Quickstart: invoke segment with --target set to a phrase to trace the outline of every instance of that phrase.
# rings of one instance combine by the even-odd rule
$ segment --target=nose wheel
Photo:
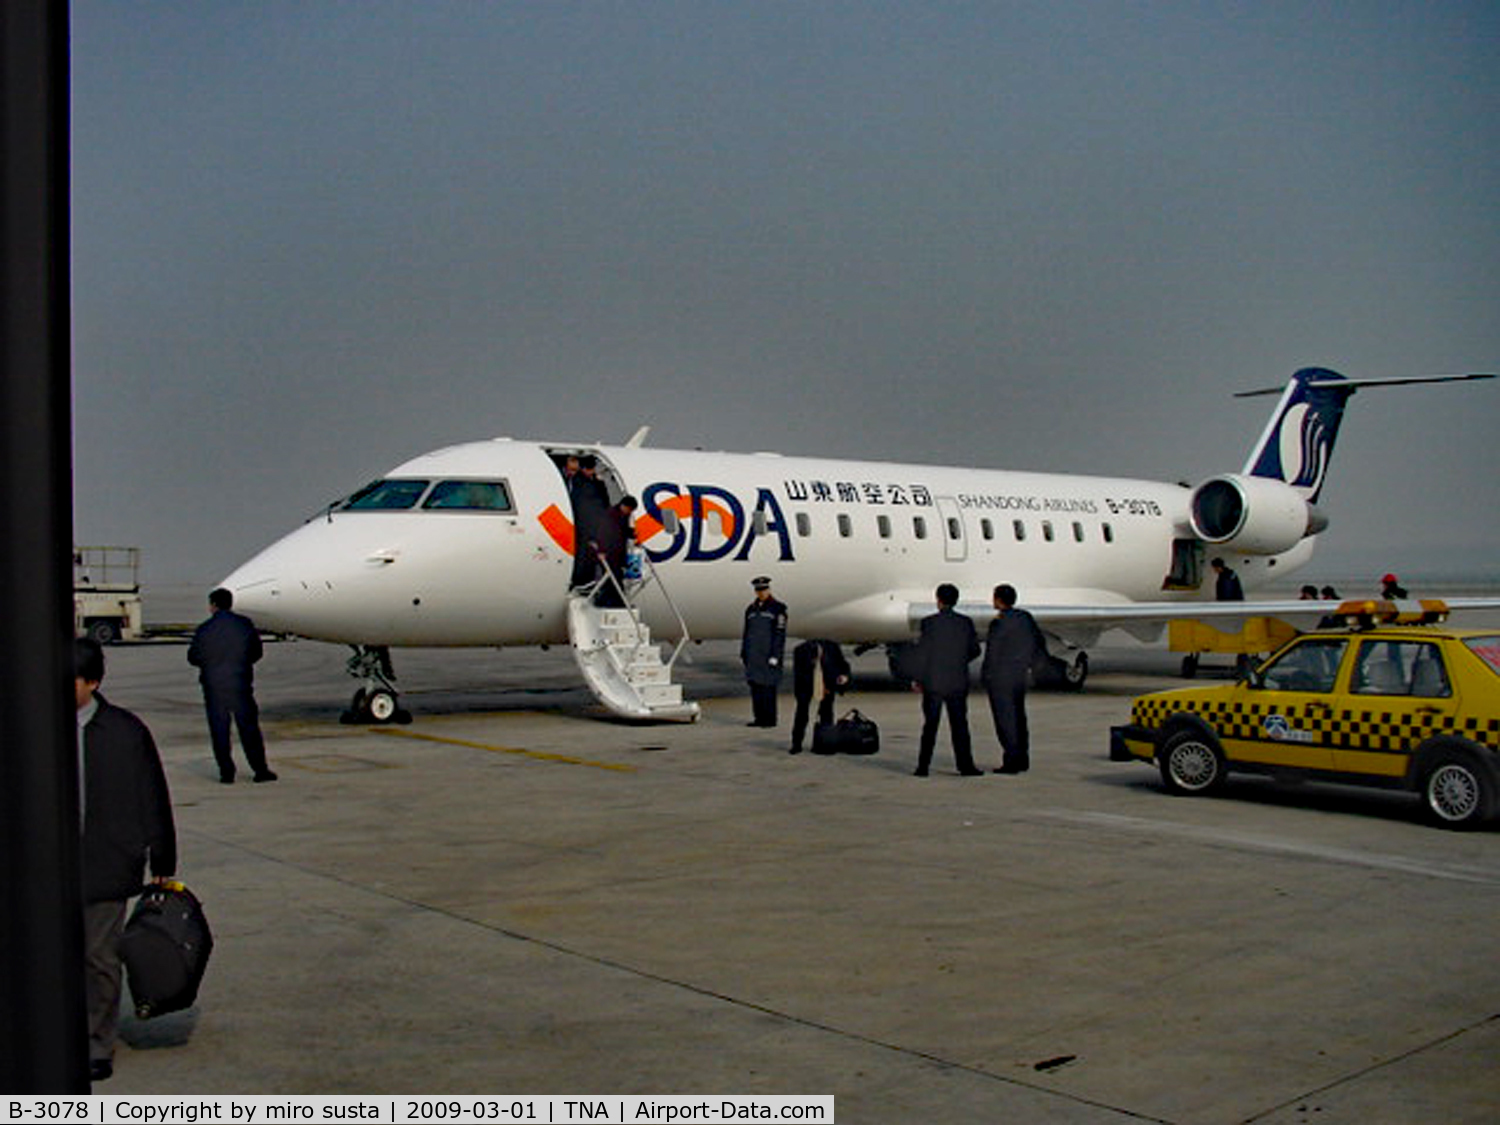
[[[404,724],[412,722],[412,715],[399,705],[399,695],[393,683],[395,677],[388,650],[385,646],[354,646],[354,655],[348,660],[347,669],[351,675],[365,682],[354,694],[349,707],[340,718],[345,724]]]

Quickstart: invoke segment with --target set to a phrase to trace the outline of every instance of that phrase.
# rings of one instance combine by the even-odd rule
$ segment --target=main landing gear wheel
[[[1038,668],[1034,676],[1034,685],[1067,692],[1079,692],[1084,688],[1089,672],[1089,662],[1085,652],[1079,651],[1071,661],[1061,657],[1048,655],[1043,668]]]

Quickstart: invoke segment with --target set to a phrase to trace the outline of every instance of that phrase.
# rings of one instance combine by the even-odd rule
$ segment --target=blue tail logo
[[[1334,444],[1348,398],[1356,388],[1336,372],[1321,368],[1303,368],[1294,374],[1266,431],[1248,460],[1245,471],[1248,475],[1283,481],[1299,491],[1310,501],[1316,500],[1326,477]]]

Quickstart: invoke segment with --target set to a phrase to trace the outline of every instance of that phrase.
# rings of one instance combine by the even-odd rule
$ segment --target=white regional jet
[[[410,460],[315,517],[241,566],[222,583],[261,628],[354,646],[349,672],[364,681],[346,718],[381,722],[409,718],[398,706],[388,650],[395,646],[489,646],[571,644],[584,678],[609,710],[625,717],[691,719],[698,713],[669,675],[687,639],[737,638],[753,576],[770,575],[798,636],[897,646],[911,642],[940,582],[953,582],[967,597],[960,607],[982,627],[995,583],[1014,584],[1058,653],[1053,667],[1070,686],[1081,686],[1087,670],[1086,648],[1114,626],[1149,641],[1170,618],[1194,618],[1236,628],[1245,617],[1271,615],[1304,623],[1328,605],[1297,601],[1216,603],[1206,558],[1223,555],[1249,591],[1306,564],[1327,521],[1316,505],[1346,402],[1359,388],[1491,377],[1467,375],[1353,381],[1323,368],[1296,371],[1242,471],[1213,477],[1194,487],[1142,480],[893,463],[644,448],[645,429],[624,446],[498,439],[455,445]],[[564,462],[582,453],[595,456],[612,501],[629,492],[641,501],[634,526],[643,573],[622,578],[626,608],[600,610],[587,595],[569,591],[575,541]],[[676,640],[666,661],[652,633]]]

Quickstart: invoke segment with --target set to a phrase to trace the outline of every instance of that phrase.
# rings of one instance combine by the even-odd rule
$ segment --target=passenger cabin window
[[[925,540],[927,536],[927,527],[925,518],[921,516],[915,516],[913,519],[913,529],[915,537],[919,540]]]
[[[1013,534],[1016,541],[1021,542],[1025,541],[1026,537],[1026,529],[1024,521],[1018,519],[1013,521]]]
[[[422,505],[426,510],[505,512],[513,511],[507,485],[501,481],[447,480],[436,484]]]
[[[373,482],[356,492],[343,503],[340,510],[353,511],[383,511],[406,510],[413,508],[428,486],[429,480],[387,479]]]
[[[852,520],[850,516],[846,514],[839,514],[837,518],[838,528],[840,536],[844,538],[848,538],[852,536],[853,532]]]
[[[877,518],[877,526],[880,537],[887,539],[891,537],[892,532],[892,528],[889,516],[881,514]]]
[[[1102,526],[1102,536],[1105,543],[1114,543],[1114,535],[1112,525],[1105,522]]]
[[[992,540],[994,537],[994,530],[992,521],[986,517],[981,520],[981,532],[983,540]]]
[[[1045,541],[1050,542],[1054,542],[1054,529],[1051,521],[1042,521],[1042,533]]]
[[[1084,528],[1081,522],[1074,521],[1072,525],[1073,533],[1075,541],[1079,543],[1084,542],[1085,536]]]
[[[806,513],[798,512],[795,517],[797,532],[799,537],[806,538],[810,536],[812,529],[810,516]]]

